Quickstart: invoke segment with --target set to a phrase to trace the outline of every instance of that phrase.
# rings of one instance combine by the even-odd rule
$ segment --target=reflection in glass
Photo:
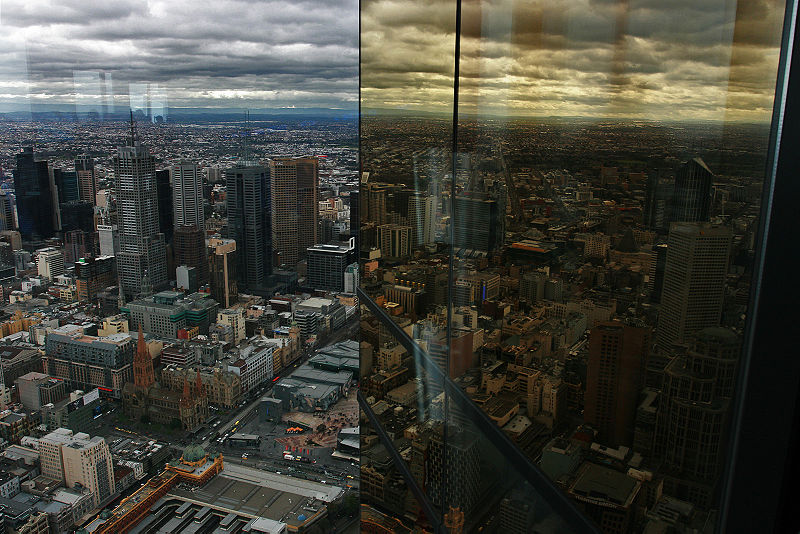
[[[492,486],[506,474],[508,438],[523,464],[534,466],[522,479],[538,489],[529,501],[540,507],[544,479],[576,504],[558,511],[588,517],[600,531],[618,533],[702,529],[714,526],[729,433],[752,270],[783,10],[781,2],[743,3],[510,2],[500,1],[435,2],[431,4],[368,2],[362,5],[362,154],[361,225],[362,291],[383,312],[366,318],[367,339],[388,383],[386,391],[371,390],[367,402],[388,414],[401,407],[402,391],[414,398],[415,418],[392,422],[392,445],[403,452],[418,483],[446,525],[464,514],[463,531],[512,524],[510,487]],[[410,339],[404,343],[381,334],[391,321]],[[498,532],[528,532],[528,525]],[[492,513],[480,510],[490,499]]]

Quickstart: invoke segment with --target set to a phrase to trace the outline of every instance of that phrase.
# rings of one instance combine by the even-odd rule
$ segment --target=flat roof
[[[580,498],[603,501],[622,507],[628,507],[638,492],[641,482],[625,474],[603,466],[587,462],[580,470],[577,479],[570,489],[570,493]]]

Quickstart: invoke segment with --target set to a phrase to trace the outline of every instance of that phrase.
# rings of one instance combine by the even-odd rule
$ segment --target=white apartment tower
[[[203,177],[197,165],[191,162],[181,161],[171,167],[171,173],[173,192],[174,222],[175,227],[195,225],[201,232],[205,230],[205,221],[203,203]]]
[[[65,261],[63,251],[51,247],[37,250],[37,266],[38,274],[51,282],[57,276],[64,274],[65,270]]]

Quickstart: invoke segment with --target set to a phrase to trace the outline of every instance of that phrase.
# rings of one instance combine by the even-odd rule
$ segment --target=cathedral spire
[[[181,403],[185,406],[191,405],[192,401],[192,397],[191,393],[188,379],[184,377],[183,393],[181,399]]]
[[[201,376],[199,368],[196,372],[195,389],[195,393],[198,398],[203,397],[205,394],[204,386],[203,385]]]
[[[149,388],[155,381],[153,365],[144,337],[141,325],[139,325],[138,336],[138,342],[133,364],[134,380],[135,385],[144,389]]]

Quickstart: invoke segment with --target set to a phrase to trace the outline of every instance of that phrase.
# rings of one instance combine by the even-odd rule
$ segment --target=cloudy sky
[[[358,0],[319,0],[259,1],[215,0],[211,3],[189,0],[0,0],[0,111],[49,104],[85,107],[114,105],[117,111],[148,104],[156,112],[163,107],[265,108],[308,107],[356,109],[358,97]]]
[[[490,115],[617,117],[652,119],[703,119],[762,122],[770,119],[777,67],[784,1],[774,0],[463,0],[460,94],[460,112]],[[453,0],[410,2],[402,0],[365,0],[362,4],[362,109],[395,108],[448,111],[452,96],[455,11]]]

